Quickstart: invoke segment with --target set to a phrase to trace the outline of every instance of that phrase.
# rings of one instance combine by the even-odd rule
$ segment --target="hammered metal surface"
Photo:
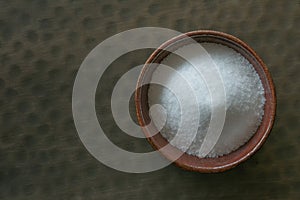
[[[299,42],[300,12],[299,1],[268,0],[258,1],[207,1],[167,0],[161,1],[147,0],[114,0],[110,1],[90,0],[83,1],[75,0],[14,0],[0,2],[0,121],[1,125],[0,134],[0,199],[139,199],[296,199],[300,199],[300,167],[299,102],[300,80],[299,55],[300,49]],[[76,73],[82,61],[92,48],[109,36],[128,29],[142,26],[157,26],[169,28],[184,32],[200,29],[211,29],[233,34],[249,44],[262,58],[269,68],[275,83],[278,101],[276,122],[271,134],[262,149],[246,162],[234,169],[220,174],[203,174],[184,171],[172,165],[159,171],[145,174],[125,174],[106,167],[91,156],[80,141],[73,123],[71,108],[71,100],[72,88]],[[150,145],[144,140],[133,139],[125,134],[115,125],[110,110],[110,97],[113,86],[122,74],[133,66],[143,63],[151,51],[147,50],[129,53],[123,56],[111,65],[101,80],[96,99],[97,103],[96,107],[100,122],[114,143],[125,149],[138,152],[151,151]],[[130,108],[134,113],[134,108],[131,104]]]

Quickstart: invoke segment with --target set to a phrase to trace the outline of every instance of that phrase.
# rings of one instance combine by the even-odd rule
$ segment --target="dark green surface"
[[[167,0],[161,1],[129,0],[102,1],[50,0],[0,1],[0,114],[0,162],[0,199],[144,199],[300,199],[300,173],[299,94],[300,90],[299,45],[300,10],[298,1],[269,0],[265,1],[177,1]],[[91,49],[106,38],[121,31],[141,26],[161,26],[184,32],[200,29],[213,29],[233,34],[252,46],[267,64],[273,77],[276,87],[278,102],[277,118],[272,133],[263,148],[249,160],[231,171],[219,174],[202,174],[184,171],[172,165],[159,171],[145,174],[128,174],[116,171],[105,166],[92,157],[87,151],[79,139],[73,123],[71,108],[72,87],[76,73],[82,61]],[[107,132],[112,141],[123,148],[133,151],[146,151],[151,149],[147,142],[133,139],[121,132],[115,124],[110,113],[109,97],[114,84],[120,76],[134,65],[143,63],[151,51],[138,51],[124,56],[114,63],[101,81],[104,86],[98,89],[96,107],[101,124]]]

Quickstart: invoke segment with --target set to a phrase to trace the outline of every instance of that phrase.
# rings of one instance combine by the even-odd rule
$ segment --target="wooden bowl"
[[[160,133],[152,136],[148,128],[145,127],[150,121],[148,99],[148,91],[149,85],[143,85],[144,82],[151,80],[152,74],[157,65],[151,63],[159,63],[173,51],[182,46],[187,44],[189,40],[185,40],[186,36],[188,36],[200,43],[207,42],[222,44],[231,48],[243,55],[253,66],[260,77],[265,93],[264,115],[261,123],[256,132],[249,141],[235,151],[223,156],[215,158],[200,158],[196,156],[189,155],[172,146],[168,151],[161,152],[167,159],[172,160],[172,155],[177,152],[183,153],[174,163],[178,166],[188,170],[206,173],[221,172],[232,168],[249,158],[252,155],[262,146],[269,134],[273,125],[276,111],[276,100],[275,91],[271,76],[266,66],[258,55],[249,46],[239,39],[235,37],[225,33],[207,30],[201,30],[197,31],[189,32],[171,39],[163,44],[156,50],[152,54],[148,59],[140,74],[136,89],[135,98],[136,110],[139,124],[142,128],[145,135],[150,143],[157,151],[169,143]]]

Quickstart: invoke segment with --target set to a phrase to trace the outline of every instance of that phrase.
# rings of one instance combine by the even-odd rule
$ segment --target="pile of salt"
[[[226,114],[225,123],[219,139],[216,144],[206,157],[218,157],[229,153],[237,149],[249,140],[256,131],[261,122],[264,112],[264,102],[265,104],[264,90],[260,79],[252,64],[240,54],[230,48],[223,45],[211,43],[203,43],[201,44],[210,55],[217,67],[223,80],[226,97]],[[171,144],[189,154],[201,157],[203,157],[198,153],[208,128],[211,116],[211,101],[209,92],[204,80],[193,66],[175,54],[171,54],[160,63],[173,68],[187,80],[193,89],[197,98],[199,109],[201,115],[197,134],[193,141],[188,147],[186,143],[180,143],[172,144],[172,140],[177,132],[180,120],[186,120],[187,122],[193,119],[181,119],[180,112],[180,106],[178,101],[174,94],[167,89],[170,85],[178,90],[179,93],[184,90],[178,81],[173,78],[174,74],[170,73],[165,77],[167,83],[164,87],[157,85],[150,85],[148,96],[149,106],[156,104],[162,105],[167,113],[166,123],[160,132]],[[150,115],[155,125],[162,123],[158,120],[164,117],[157,113],[154,116]],[[152,77],[160,75],[160,66],[154,72]],[[193,105],[190,105],[191,110],[189,112],[193,114]],[[182,96],[183,99],[188,97]],[[188,45],[192,48],[193,45]],[[160,114],[165,115],[165,112]],[[188,98],[186,102],[189,103]]]

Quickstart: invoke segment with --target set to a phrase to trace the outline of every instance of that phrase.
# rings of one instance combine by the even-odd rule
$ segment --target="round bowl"
[[[184,45],[188,44],[190,40],[185,39],[187,35],[200,43],[207,42],[222,44],[233,49],[242,55],[253,65],[261,80],[265,93],[264,115],[262,121],[255,134],[242,146],[236,150],[224,156],[213,158],[201,158],[182,152],[182,154],[174,163],[183,169],[205,173],[221,172],[233,168],[253,155],[263,144],[271,131],[274,121],[276,109],[276,99],[274,85],[270,73],[260,57],[245,43],[239,39],[231,35],[220,32],[208,30],[201,30],[197,31],[189,32],[173,38],[163,44],[151,54],[141,72],[139,77],[136,89],[135,98],[136,110],[139,123],[147,139],[157,151],[169,143],[159,132],[153,136],[146,126],[150,121],[148,99],[148,93],[149,85],[144,85],[142,84],[150,81],[155,68],[159,65],[151,63],[159,63],[173,51]],[[172,161],[171,156],[172,152],[159,151],[168,159]],[[180,152],[180,150],[175,147],[169,151],[173,151]]]

